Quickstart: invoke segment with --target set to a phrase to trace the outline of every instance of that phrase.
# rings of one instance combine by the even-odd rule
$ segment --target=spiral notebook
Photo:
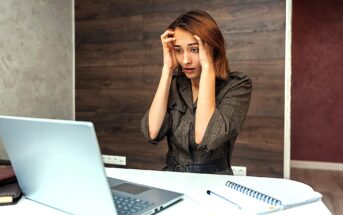
[[[291,180],[285,179],[254,177],[234,177],[225,183],[225,189],[221,188],[220,191],[216,191],[218,195],[220,195],[226,199],[228,203],[245,214],[264,214],[299,206],[321,200],[322,196],[321,194],[315,191],[309,186],[303,183]]]

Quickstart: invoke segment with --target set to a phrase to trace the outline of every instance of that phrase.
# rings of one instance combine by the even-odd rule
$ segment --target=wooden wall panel
[[[141,118],[150,105],[159,81],[162,63],[162,49],[159,37],[167,26],[180,14],[192,9],[201,9],[210,13],[216,20],[222,31],[227,43],[227,52],[231,69],[245,72],[253,79],[253,93],[250,109],[242,131],[237,141],[233,154],[233,165],[247,166],[248,175],[258,175],[282,177],[283,171],[283,115],[284,83],[284,46],[285,24],[285,2],[280,0],[219,0],[201,1],[191,0],[186,2],[179,0],[169,0],[165,1],[151,0],[138,0],[134,1],[114,0],[93,1],[89,0],[76,0],[75,4],[76,24],[76,119],[81,120],[90,120],[95,124],[102,152],[106,154],[127,155],[127,168],[158,169],[163,167],[167,148],[165,139],[158,147],[147,144],[140,132],[140,122]]]

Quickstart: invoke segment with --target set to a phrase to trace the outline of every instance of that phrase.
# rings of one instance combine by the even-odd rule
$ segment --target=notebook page
[[[281,201],[282,206],[284,209],[293,207],[301,205],[320,200],[322,196],[320,193],[316,192],[309,186],[303,183],[291,180],[285,179],[272,178],[256,177],[234,177],[229,179],[231,181],[249,188],[256,191],[260,192],[273,197]]]
[[[224,197],[228,200],[226,204],[231,206],[231,207],[241,211],[242,214],[265,214],[281,210],[281,206],[275,206],[271,205],[250,197],[238,191],[229,188],[223,187],[219,188],[219,186],[212,191]],[[238,204],[240,208],[237,207]],[[234,204],[230,203],[233,202]]]

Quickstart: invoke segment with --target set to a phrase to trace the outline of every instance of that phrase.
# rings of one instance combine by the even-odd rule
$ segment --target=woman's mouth
[[[196,68],[183,68],[184,72],[189,73],[194,72],[192,71]]]

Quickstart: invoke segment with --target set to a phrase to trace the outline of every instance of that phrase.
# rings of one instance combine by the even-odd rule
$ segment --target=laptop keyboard
[[[135,214],[140,211],[152,205],[154,205],[153,204],[147,201],[142,200],[137,198],[130,197],[126,197],[120,196],[116,194],[112,193],[113,195],[114,200],[116,208],[118,215],[128,215]]]

